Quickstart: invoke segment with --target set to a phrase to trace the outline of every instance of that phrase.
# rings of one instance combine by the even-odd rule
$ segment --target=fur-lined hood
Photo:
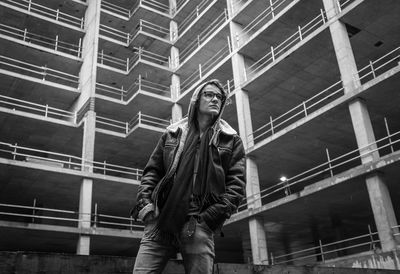
[[[214,79],[203,83],[196,88],[192,95],[188,109],[188,113],[186,117],[175,123],[174,123],[167,127],[168,131],[176,132],[179,128],[186,132],[190,126],[195,122],[194,120],[196,116],[195,113],[197,109],[198,102],[200,98],[200,94],[204,87],[209,84],[215,85],[226,98],[222,103],[220,111],[212,127],[213,129],[213,136],[211,141],[215,143],[216,141],[215,137],[216,137],[219,131],[221,131],[229,135],[233,135],[237,134],[236,130],[231,127],[228,123],[221,118],[222,114],[229,99],[227,91],[226,91],[218,80]]]

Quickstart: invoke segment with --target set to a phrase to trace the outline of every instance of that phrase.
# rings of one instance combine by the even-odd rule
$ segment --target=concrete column
[[[72,111],[78,111],[86,104],[90,97],[94,96],[95,92],[97,69],[97,56],[99,48],[99,36],[100,14],[100,1],[88,1],[88,6],[86,10],[85,17],[85,35],[82,42],[82,56],[83,62],[81,67],[79,83],[80,91],[81,93],[77,100],[74,103],[72,107]]]
[[[177,11],[177,7],[176,0],[169,0],[169,7],[170,15],[173,16],[176,12]]]
[[[371,205],[383,250],[385,251],[394,250],[396,243],[392,234],[391,227],[397,224],[388,189],[384,184],[381,177],[376,174],[372,174],[366,180]],[[361,86],[357,71],[357,68],[353,52],[346,28],[344,24],[337,19],[329,27],[341,76],[346,94],[353,91]],[[376,145],[368,145],[376,140],[374,134],[370,117],[365,101],[360,98],[358,98],[349,103],[349,108],[356,139],[361,156],[362,163],[367,163],[380,158],[377,151],[366,155],[366,153],[375,149]],[[324,7],[327,12],[328,19],[334,18],[338,12],[337,4],[335,0],[323,0]]]
[[[373,174],[367,177],[366,180],[368,191],[376,225],[381,243],[382,251],[385,252],[395,250],[397,245],[395,237],[393,236],[393,232],[398,234],[399,230],[397,229],[392,229],[392,227],[397,226],[397,222],[390,196],[389,191],[382,175],[383,174]]]
[[[245,80],[245,61],[243,56],[237,53],[232,56],[232,66],[235,85],[235,97],[240,136],[243,142],[245,149],[254,145],[253,140],[248,137],[253,131],[251,118],[249,97],[247,91],[239,87]],[[250,242],[251,245],[253,264],[268,264],[268,254],[266,236],[263,219],[258,217],[254,217],[249,220]],[[254,159],[248,158],[246,160],[246,168],[247,184],[246,188],[248,207],[249,209],[259,207],[261,206],[260,189],[257,165]],[[232,45],[234,49],[238,46],[234,41],[236,41],[236,33],[240,33],[240,26],[230,21],[230,28]],[[232,4],[231,0],[227,0],[228,8]]]
[[[268,252],[267,247],[266,234],[264,228],[263,219],[258,217],[254,217],[249,220],[250,242],[252,253],[253,264],[268,264]],[[253,158],[247,157],[246,160],[246,170],[247,182],[246,186],[247,204],[249,209],[261,207],[260,189],[257,165]]]
[[[79,213],[80,217],[79,228],[90,228],[91,224],[91,212],[92,196],[93,180],[84,178],[82,181],[80,190]],[[78,240],[77,249],[77,254],[82,255],[90,255],[90,236],[86,235],[80,235]]]
[[[268,255],[266,235],[264,227],[264,223],[263,218],[259,217],[252,217],[249,221],[249,226],[250,238],[252,253],[253,264],[269,264],[268,259]]]
[[[97,59],[99,39],[100,11],[100,1],[88,1],[88,5],[85,16],[85,36],[83,40],[83,48],[82,55],[83,61],[80,73],[80,88],[81,94],[72,107],[74,111],[86,111],[84,118],[82,155],[83,161],[83,170],[91,172],[93,170],[92,163],[94,159],[95,129],[96,117],[95,108],[95,93],[97,69]],[[79,211],[81,222],[79,222],[79,227],[84,228],[90,228],[92,194],[93,180],[84,178],[81,184],[79,202]],[[90,236],[86,235],[80,235],[77,244],[77,254],[86,255],[90,255]]]
[[[173,123],[177,122],[182,119],[183,115],[182,114],[182,106],[179,104],[175,103],[172,107],[172,121]]]
[[[261,200],[260,189],[259,179],[258,172],[258,168],[256,163],[253,158],[247,157],[246,160],[246,186],[247,204],[248,208],[258,208],[262,206]]]
[[[172,114],[171,112],[172,121],[173,123],[179,121],[183,116],[182,106],[176,102],[180,94],[180,79],[178,75],[174,74],[173,73],[171,80],[171,97],[174,102],[175,102],[172,107]]]

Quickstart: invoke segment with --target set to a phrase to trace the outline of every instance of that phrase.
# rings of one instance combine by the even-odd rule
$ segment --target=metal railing
[[[283,264],[295,261],[303,260],[307,260],[320,261],[324,262],[328,260],[346,255],[355,254],[362,252],[375,250],[380,243],[378,236],[378,232],[372,232],[370,227],[368,224],[368,233],[338,241],[324,244],[319,239],[319,245],[312,247],[289,253],[277,256],[274,256],[272,252],[270,258],[272,265]]]
[[[318,93],[305,101],[302,102],[293,108],[286,112],[275,118],[269,117],[269,122],[255,130],[254,132],[248,135],[248,139],[256,143],[260,141],[262,137],[264,139],[271,136],[284,129],[295,122],[305,117],[324,106],[338,98],[344,95],[344,89],[341,81],[339,81]]]
[[[199,16],[201,16],[202,12],[208,8],[217,1],[215,0],[204,0],[198,5],[194,8],[194,9],[178,26],[178,33],[179,35],[177,39],[180,37],[189,29],[190,25],[194,23]]]
[[[276,15],[291,3],[295,1],[291,0],[276,0],[274,1],[270,0],[270,5],[259,14],[237,34],[236,38],[237,46],[242,46],[238,43],[240,42],[242,38],[248,36],[251,32],[255,32],[263,27],[267,25],[267,23],[274,19]],[[246,38],[245,40],[247,43],[249,39]]]
[[[76,156],[44,150],[40,150],[8,143],[0,142],[0,157],[20,161],[42,164],[42,165],[82,171],[86,168],[93,168],[93,173],[136,180],[140,180],[143,171],[140,169],[111,164],[106,162],[90,161]]]
[[[21,111],[42,116],[46,118],[52,118],[61,120],[66,121],[75,121],[77,113],[64,110],[52,107],[46,104],[46,105],[34,103],[27,101],[14,98],[6,96],[0,95],[0,106],[15,111]]]
[[[312,168],[291,177],[283,181],[279,182],[261,190],[257,193],[248,196],[246,201],[238,207],[239,211],[246,209],[248,205],[261,202],[265,204],[265,203],[277,200],[290,194],[301,191],[304,187],[324,179],[331,177],[344,171],[357,166],[361,164],[361,159],[367,156],[373,156],[378,154],[381,156],[385,154],[392,153],[400,148],[397,144],[400,143],[400,131],[393,133],[390,132],[385,118],[385,124],[387,128],[387,136],[373,142],[365,146],[353,150],[335,158],[331,158],[328,149],[326,149],[327,161]]]
[[[270,64],[271,64],[279,57],[292,48],[315,31],[317,29],[322,26],[327,22],[326,13],[321,8],[321,13],[305,25],[303,26],[298,26],[298,30],[292,35],[275,47],[271,46],[270,52],[265,55],[259,60],[250,66],[245,70],[245,81],[249,80],[253,77],[259,72]]]
[[[114,132],[128,135],[131,131],[135,130],[136,127],[140,127],[141,125],[152,126],[163,130],[170,125],[170,122],[171,121],[140,113],[140,112],[134,116],[129,122],[124,122],[100,116],[96,116],[96,124],[97,128],[105,130],[113,131]]]
[[[204,63],[202,65],[200,62],[198,69],[191,74],[187,77],[181,82],[181,90],[184,91],[188,90],[197,84],[206,75],[210,73],[218,67],[217,64],[225,59],[232,51],[232,50],[229,37],[227,39],[227,44],[219,50],[217,51],[215,55],[210,58]]]
[[[110,13],[113,14],[120,16],[125,17],[126,20],[130,20],[131,17],[134,16],[137,11],[140,7],[149,8],[166,15],[169,15],[169,6],[154,0],[137,0],[139,1],[135,1],[134,5],[130,8],[125,8],[112,3],[108,1],[102,1],[101,4],[101,9]]]
[[[108,26],[100,23],[100,35],[105,38],[109,38],[117,41],[127,46],[129,46],[137,36],[141,33],[158,37],[161,39],[170,40],[170,34],[169,29],[163,27],[147,21],[140,19],[136,27],[133,28],[131,32],[128,33]]]
[[[81,47],[82,41],[80,37],[78,44],[74,44],[61,41],[58,35],[53,39],[45,36],[43,36],[28,32],[26,28],[23,30],[17,28],[2,24],[0,24],[0,34],[8,36],[8,37],[20,40],[26,44],[33,44],[60,52],[66,53],[74,56],[81,57],[82,49]]]
[[[170,40],[170,33],[169,28],[166,28],[161,26],[147,21],[142,19],[140,19],[138,24],[129,34],[129,43],[131,43],[138,34],[140,32],[144,32],[142,33],[153,35],[162,39]]]
[[[262,139],[259,138],[267,138],[286,128],[295,122],[305,117],[331,102],[344,95],[344,88],[342,83],[340,80],[307,100],[302,102],[295,107],[275,118],[269,117],[269,122],[257,129],[252,133],[248,135],[248,139],[257,143]],[[398,47],[381,57],[373,61],[370,61],[368,65],[360,69],[355,77],[360,79],[364,83],[368,80],[372,80],[383,73],[395,67],[400,65],[400,47]]]
[[[137,229],[142,230],[144,227],[144,225],[140,224],[136,221],[131,216],[129,217],[130,218],[111,215],[101,214],[98,213],[98,205],[99,204],[95,203],[94,214],[92,214],[92,223],[93,227],[104,227],[113,228],[124,229],[128,228],[132,231]]]
[[[123,86],[119,88],[114,87],[100,83],[96,83],[96,94],[97,94],[120,100],[124,102],[129,102],[134,97],[142,91],[144,91],[152,93],[170,98],[171,94],[170,87],[164,85],[158,84],[148,80],[142,79],[141,74],[137,79],[133,82],[131,86],[126,89]]]
[[[0,69],[3,69],[9,72],[13,72],[25,76],[33,77],[42,81],[46,81],[67,86],[69,87],[78,88],[79,86],[79,77],[71,74],[52,69],[46,66],[40,66],[17,60],[6,56],[0,55]]]
[[[360,80],[363,84],[375,78],[388,70],[388,67],[391,68],[398,66],[400,66],[400,47],[397,47],[397,48],[386,54],[378,59],[369,61],[369,64],[359,70],[358,71],[358,76]]]
[[[207,27],[198,34],[196,40],[195,40],[191,42],[181,51],[179,55],[180,63],[182,63],[186,61],[186,60],[189,56],[191,54],[197,49],[204,45],[207,39],[217,34],[216,30],[226,22],[229,20],[228,14],[226,9],[225,8],[224,12],[219,15],[213,22],[209,23]]]
[[[99,51],[97,60],[98,64],[108,66],[120,70],[124,71],[125,73],[129,73],[133,68],[137,66],[137,64],[143,61],[148,62],[155,65],[165,67],[163,68],[170,69],[170,56],[166,57],[143,49],[144,48],[138,47],[140,48],[134,48],[134,52],[132,56],[125,59],[123,59],[105,54],[103,50]]]
[[[143,230],[144,226],[140,224],[131,217],[126,217],[102,214],[98,212],[98,204],[95,203],[94,213],[90,214],[72,210],[57,209],[41,206],[37,199],[34,199],[32,206],[12,204],[0,203],[0,216],[9,220],[18,221],[26,223],[61,225],[76,227],[80,224],[85,223],[90,223],[92,228],[102,227],[104,228],[127,229],[131,231]]]
[[[61,12],[58,8],[57,10],[49,8],[45,6],[35,3],[31,0],[0,0],[0,4],[3,3],[13,6],[13,7],[25,10],[35,15],[43,16],[52,20],[70,25],[82,29],[84,28],[84,17],[80,18]]]

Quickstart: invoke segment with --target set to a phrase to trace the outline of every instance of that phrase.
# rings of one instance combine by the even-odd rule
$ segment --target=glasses
[[[209,101],[210,101],[215,97],[220,101],[222,102],[223,101],[225,97],[221,94],[220,93],[216,93],[209,91],[205,91],[202,93],[205,99]]]

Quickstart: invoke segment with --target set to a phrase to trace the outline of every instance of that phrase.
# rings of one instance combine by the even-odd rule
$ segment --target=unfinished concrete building
[[[0,0],[0,251],[15,250],[93,255],[136,256],[143,229],[141,223],[131,219],[129,213],[134,204],[141,173],[158,139],[167,126],[185,115],[190,97],[196,86],[205,79],[218,78],[224,83],[232,101],[223,116],[239,133],[244,142],[247,156],[247,198],[223,228],[225,237],[216,236],[216,262],[275,264],[328,264],[346,258],[396,251],[399,244],[399,227],[395,217],[400,215],[400,143],[400,1],[391,0],[109,0]]]

